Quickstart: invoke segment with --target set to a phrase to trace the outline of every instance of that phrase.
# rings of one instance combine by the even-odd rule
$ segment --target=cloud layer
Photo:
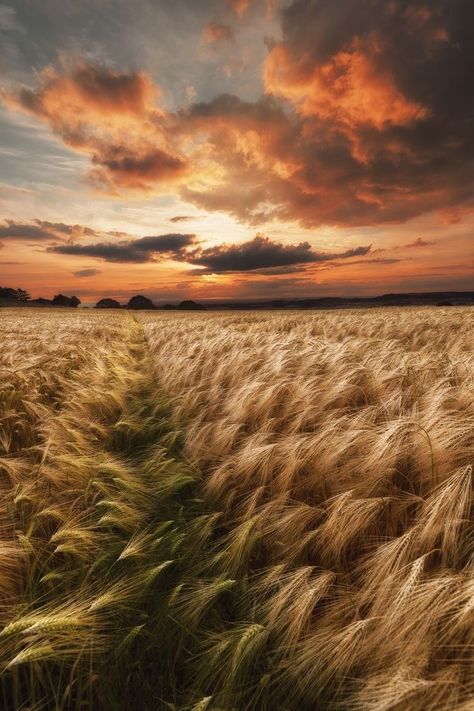
[[[282,14],[283,40],[272,45],[264,69],[266,96],[252,105],[232,96],[222,96],[209,103],[194,105],[185,118],[194,129],[209,132],[212,158],[226,173],[226,179],[213,191],[185,189],[186,197],[204,208],[226,210],[242,220],[258,224],[266,219],[297,220],[309,228],[323,224],[359,225],[401,222],[436,209],[457,215],[472,209],[474,144],[467,116],[473,105],[468,69],[474,65],[473,48],[467,29],[474,19],[472,5],[464,0],[436,0],[427,6],[419,3],[343,0],[338,4],[325,0],[296,0]]]
[[[78,59],[62,60],[60,67],[47,67],[39,73],[37,87],[16,86],[1,93],[8,107],[26,112],[47,124],[68,147],[90,158],[89,179],[95,187],[117,196],[129,191],[174,193],[206,210],[226,212],[253,226],[272,220],[295,221],[308,228],[322,225],[357,226],[402,222],[436,209],[452,221],[472,209],[474,142],[470,117],[473,107],[470,73],[474,64],[474,46],[470,38],[474,10],[469,0],[433,0],[429,4],[416,0],[339,0],[292,0],[281,13],[281,39],[268,41],[268,53],[262,72],[264,92],[258,101],[246,101],[229,93],[173,111],[167,110],[158,85],[144,71],[121,71]],[[217,45],[235,37],[229,23],[216,19],[204,26],[204,42]],[[233,21],[241,24],[253,4],[251,0],[228,0]]]
[[[286,245],[272,240],[262,235],[258,235],[253,239],[243,243],[235,245],[224,244],[205,249],[199,249],[187,253],[186,260],[190,263],[205,267],[211,273],[236,272],[246,272],[329,261],[335,259],[345,259],[366,254],[370,251],[370,247],[359,247],[336,254],[326,253],[315,251],[307,241],[294,245],[290,244]]]
[[[196,240],[195,236],[191,234],[168,234],[157,236],[147,236],[140,239],[102,242],[91,244],[66,244],[50,246],[48,251],[60,254],[95,258],[110,262],[133,263],[155,262],[164,259],[174,259],[181,260],[185,259],[186,248],[194,244]]]
[[[12,220],[6,220],[0,223],[0,239],[37,241],[70,239],[91,236],[96,233],[89,228],[79,225],[69,225],[62,223],[55,223],[36,219],[29,222],[20,222]]]
[[[80,59],[63,62],[60,70],[48,66],[38,75],[38,88],[20,87],[13,91],[3,91],[2,95],[7,106],[32,114],[49,125],[54,132],[70,148],[89,157],[92,166],[88,179],[109,192],[128,189],[148,190],[164,181],[171,182],[186,173],[186,161],[173,146],[170,133],[166,129],[166,115],[157,104],[160,94],[159,89],[144,72],[118,72]]]
[[[140,263],[155,262],[169,259],[202,267],[198,273],[240,273],[259,272],[263,273],[271,269],[275,274],[301,270],[305,265],[364,256],[370,252],[371,246],[353,248],[339,253],[327,253],[314,250],[308,242],[296,244],[283,244],[260,234],[245,242],[238,244],[223,244],[203,249],[195,235],[175,233],[157,236],[148,236],[136,239],[120,239],[116,241],[104,241],[86,244],[71,243],[55,244],[47,247],[47,251],[57,254],[92,258],[114,263]],[[79,276],[89,276],[94,270],[85,269],[75,274]]]

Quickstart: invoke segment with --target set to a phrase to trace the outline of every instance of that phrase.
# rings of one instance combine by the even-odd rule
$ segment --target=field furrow
[[[141,697],[145,708],[157,708],[178,695],[175,662],[189,631],[173,618],[170,605],[194,570],[193,559],[200,554],[200,543],[212,529],[214,517],[203,515],[197,489],[197,473],[179,457],[179,433],[170,430],[167,406],[156,385],[155,370],[150,360],[141,325],[124,315],[113,338],[95,351],[91,342],[87,360],[76,372],[61,376],[61,386],[42,400],[42,411],[31,418],[30,427],[37,432],[34,447],[8,453],[2,460],[4,504],[2,552],[5,560],[0,641],[1,687],[4,708],[19,709],[29,705],[35,708],[133,708],[134,699]],[[75,359],[82,354],[72,343],[67,357]]]

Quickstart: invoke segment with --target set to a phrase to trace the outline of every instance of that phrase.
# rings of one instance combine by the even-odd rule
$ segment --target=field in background
[[[472,468],[474,437],[473,310],[468,308],[390,309],[330,312],[195,313],[3,310],[0,320],[0,709],[259,711],[352,710],[357,711],[468,711],[474,702]]]

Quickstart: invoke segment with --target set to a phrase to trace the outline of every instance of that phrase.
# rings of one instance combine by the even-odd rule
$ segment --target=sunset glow
[[[337,295],[373,295],[389,292],[472,289],[473,225],[472,125],[467,125],[472,106],[472,8],[466,2],[331,2],[327,0],[213,0],[208,2],[96,0],[87,3],[8,0],[0,6],[0,258],[2,285],[26,288],[34,297],[73,292],[86,304],[105,296],[123,299],[140,292],[156,301],[297,298]]]

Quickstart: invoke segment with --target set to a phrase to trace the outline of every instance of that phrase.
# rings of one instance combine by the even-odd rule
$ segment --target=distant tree
[[[56,306],[73,307],[77,307],[81,303],[80,299],[76,296],[69,297],[62,294],[59,294],[54,296],[51,303]]]
[[[152,301],[148,298],[142,295],[136,295],[131,298],[128,303],[126,308],[131,309],[136,309],[134,310],[140,309],[144,310],[145,309],[154,309],[155,307]]]
[[[30,294],[25,290],[20,288],[19,287],[16,291],[17,295],[17,300],[22,302],[26,302],[30,300],[31,298]]]
[[[175,305],[169,304],[164,304],[163,309],[166,310],[176,310],[177,307]]]
[[[4,298],[13,300],[21,302],[26,302],[31,298],[28,292],[20,288],[0,287],[0,298]]]
[[[200,311],[207,310],[206,307],[192,300],[185,300],[179,303],[177,308],[180,310],[191,310]]]
[[[52,300],[52,304],[58,306],[69,306],[69,297],[66,296],[62,294],[58,294],[54,296]]]
[[[121,308],[121,304],[117,301],[115,299],[109,298],[104,298],[100,300],[96,303],[96,308],[101,309],[119,309]]]
[[[14,289],[7,287],[0,287],[0,298],[4,298],[8,299],[9,298],[13,298]]]

